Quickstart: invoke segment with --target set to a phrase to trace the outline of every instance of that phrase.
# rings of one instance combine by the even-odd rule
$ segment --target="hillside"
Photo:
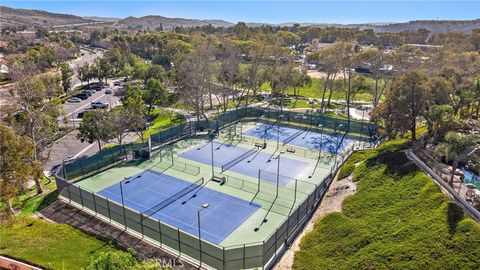
[[[78,16],[66,14],[53,13],[44,11],[36,10],[16,9],[3,6],[0,6],[0,25],[3,27],[8,26],[12,26],[16,27],[25,26],[28,28],[32,28],[36,26],[40,26],[44,27],[64,25],[87,23],[91,22],[91,21]]]
[[[302,26],[328,27],[347,28],[372,29],[376,32],[393,32],[391,33],[406,31],[414,32],[420,29],[425,29],[429,30],[431,34],[437,33],[454,32],[461,32],[465,34],[470,34],[473,29],[480,29],[480,18],[475,20],[445,20],[441,21],[431,20],[426,20],[412,21],[401,23],[373,23],[351,24],[336,24],[314,23],[301,23]],[[280,26],[290,26],[294,23],[286,23],[284,24],[280,24]]]
[[[454,32],[462,32],[466,34],[470,34],[473,29],[480,28],[480,18],[475,20],[471,20],[457,21],[452,20],[446,21],[431,21],[433,20],[412,21],[405,23],[397,23],[382,25],[377,25],[373,26],[373,29],[378,32],[391,32],[412,31],[416,31],[420,29],[428,29],[431,33]]]
[[[120,18],[109,17],[91,16],[85,16],[82,18],[89,20],[100,22],[116,22],[122,19]]]
[[[128,27],[132,28],[141,26],[143,28],[148,28],[152,29],[160,27],[161,24],[164,29],[172,29],[178,26],[189,27],[193,27],[211,24],[216,27],[227,27],[232,26],[235,24],[226,21],[220,20],[200,20],[196,19],[174,18],[169,18],[161,16],[149,15],[150,16],[138,17],[140,18],[132,17],[128,17],[122,20],[118,21],[118,26]]]
[[[69,25],[105,22],[112,23],[115,27],[154,29],[162,25],[164,29],[172,29],[177,26],[190,27],[200,26],[210,24],[216,27],[229,27],[235,25],[234,23],[222,20],[209,20],[178,18],[172,18],[155,15],[151,15],[140,17],[128,17],[123,19],[106,17],[81,17],[73,15],[54,13],[37,10],[18,9],[0,6],[0,26],[26,26],[30,28],[37,26],[52,26]],[[299,23],[303,26],[372,29],[377,32],[389,32],[416,31],[420,29],[428,29],[431,33],[456,32],[462,32],[468,35],[473,29],[480,28],[480,19],[474,20],[444,20],[440,21],[432,20],[422,20],[399,23],[371,23],[349,24],[319,23]],[[256,27],[263,25],[280,26],[290,26],[294,24],[293,22],[278,24],[248,22],[247,26]]]

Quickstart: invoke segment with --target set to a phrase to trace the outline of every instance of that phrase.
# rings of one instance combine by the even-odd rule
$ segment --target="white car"
[[[69,103],[80,103],[81,101],[81,99],[77,97],[73,97],[69,99],[66,101]]]
[[[112,90],[110,88],[106,88],[105,90],[105,94],[112,94]]]
[[[92,109],[103,108],[108,108],[109,104],[98,101],[93,102],[91,103],[91,107]]]

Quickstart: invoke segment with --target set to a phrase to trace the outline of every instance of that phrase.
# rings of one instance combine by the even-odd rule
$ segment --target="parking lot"
[[[91,107],[91,102],[100,102],[108,104],[111,107],[118,106],[120,98],[114,95],[115,90],[118,89],[118,86],[113,86],[114,82],[120,80],[118,79],[114,80],[108,80],[109,84],[108,88],[112,89],[112,94],[105,94],[105,90],[103,89],[94,93],[93,95],[86,99],[82,100],[78,103],[72,103],[66,102],[63,106],[63,110],[65,111],[67,119],[71,122],[72,121],[79,121],[78,117],[78,113],[83,111],[86,109]]]

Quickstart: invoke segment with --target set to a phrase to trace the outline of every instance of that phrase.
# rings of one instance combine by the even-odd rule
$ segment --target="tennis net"
[[[258,151],[258,147],[254,146],[256,147],[254,147],[232,160],[223,165],[222,166],[222,172],[227,170],[234,166],[243,160],[252,155]]]
[[[204,179],[203,177],[190,184],[181,190],[151,208],[144,212],[143,213],[145,217],[151,216],[184,196],[189,193],[201,187],[204,183]]]
[[[265,127],[265,132],[267,132],[278,124],[278,121],[274,122],[274,123],[270,125]]]
[[[301,134],[305,132],[307,130],[303,129],[301,130],[299,130],[287,138],[283,140],[283,145],[284,145],[292,141],[296,138]]]

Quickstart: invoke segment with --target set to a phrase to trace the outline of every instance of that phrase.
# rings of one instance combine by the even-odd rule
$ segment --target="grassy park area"
[[[57,200],[57,194],[55,183],[53,182],[45,186],[46,192],[37,196],[30,195],[34,190],[16,198],[14,205],[22,210],[13,220],[4,220],[0,228],[0,255],[3,255],[34,264],[46,269],[81,269],[87,267],[92,257],[96,256],[103,252],[117,249],[104,241],[88,235],[68,225],[50,223],[43,220],[30,217],[31,215],[36,213]]]
[[[340,172],[342,178],[352,173],[353,178],[357,183],[357,192],[343,202],[343,212],[329,214],[317,223],[312,231],[301,241],[301,249],[295,256],[294,269],[331,269],[332,264],[337,269],[478,269],[480,265],[480,226],[465,214],[442,193],[433,181],[412,163],[401,150],[409,140],[397,140],[385,143],[377,149],[357,152],[349,159]]]
[[[323,79],[316,78],[312,78],[311,84],[303,86],[297,90],[298,95],[312,98],[321,99],[323,92]],[[355,94],[353,100],[365,100],[369,101],[373,100],[373,96],[371,92],[363,91]],[[331,100],[341,100],[345,99],[346,91],[333,90]],[[268,82],[266,82],[261,86],[261,91],[270,92],[271,88]],[[366,84],[371,88],[373,87],[374,83],[373,79],[366,78]],[[294,89],[290,88],[286,93],[289,95],[294,95]],[[328,99],[328,89],[325,97]]]
[[[153,123],[143,135],[144,139],[149,139],[147,138],[151,135],[149,134],[155,133],[168,128],[174,125],[177,125],[185,122],[186,120],[184,116],[180,114],[174,112],[170,112],[162,109],[157,108],[152,111],[152,120],[151,120]]]
[[[108,243],[86,234],[68,225],[62,224],[53,224],[42,220],[31,218],[24,218],[10,226],[3,225],[0,229],[1,247],[0,254],[24,261],[30,262],[46,269],[81,269],[88,266],[92,256],[96,256],[108,250],[116,249]]]

